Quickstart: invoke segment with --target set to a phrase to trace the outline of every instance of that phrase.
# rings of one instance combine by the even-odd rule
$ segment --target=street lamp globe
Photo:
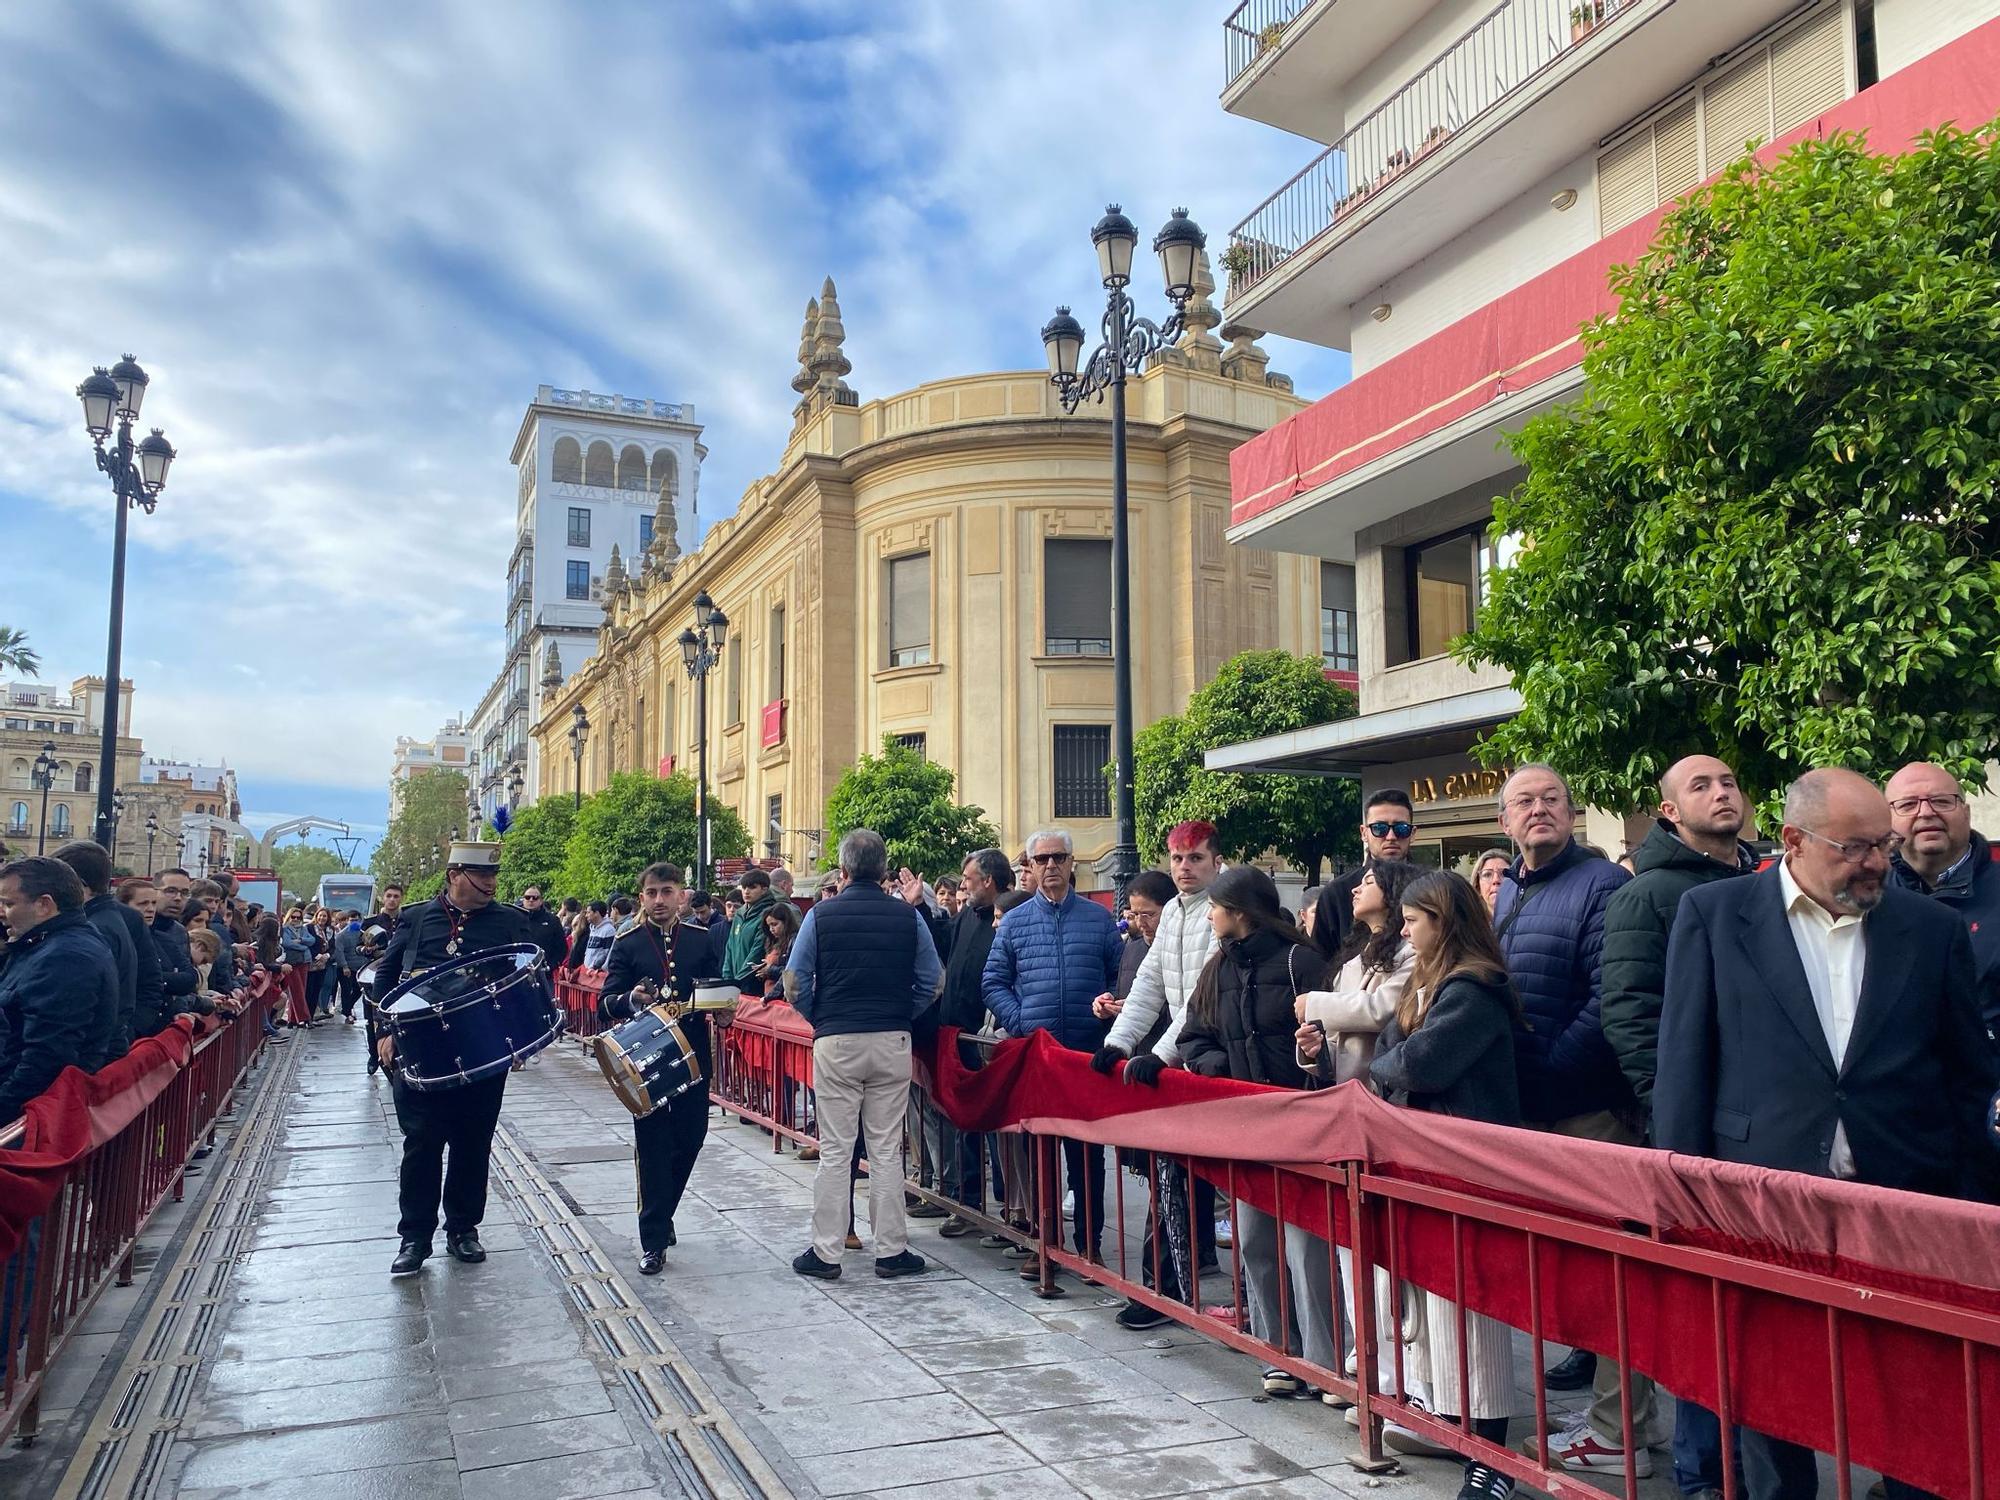
[[[56,759],[56,745],[52,740],[44,744],[33,765],[34,775],[45,785],[50,784],[55,769],[58,763]]]
[[[108,436],[113,426],[113,414],[119,398],[118,386],[104,367],[96,367],[91,375],[77,387],[77,394],[83,405],[86,429],[93,439],[100,442]]]
[[[1198,258],[1206,243],[1205,233],[1189,218],[1186,208],[1176,208],[1167,223],[1155,237],[1153,248],[1160,258],[1168,297],[1176,303],[1184,302],[1193,295],[1194,276]]]
[[[590,727],[586,712],[582,704],[578,703],[572,708],[572,733],[579,741],[588,734]]]
[[[726,635],[730,622],[725,613],[719,608],[713,608],[710,612],[708,623],[713,651],[719,657],[725,643]]]
[[[1083,325],[1072,315],[1069,306],[1058,306],[1055,316],[1041,329],[1051,376],[1059,380],[1072,379],[1076,376],[1085,336]]]
[[[1108,206],[1105,214],[1092,229],[1092,240],[1097,250],[1102,281],[1107,288],[1118,288],[1128,284],[1138,233],[1132,221],[1122,213],[1120,206],[1114,203]]]
[[[706,627],[715,608],[712,600],[705,590],[699,591],[692,601],[698,626]]]
[[[117,415],[124,420],[137,420],[150,379],[131,354],[126,354],[108,372],[116,385],[118,401]]]
[[[168,471],[177,454],[158,427],[136,446],[142,484],[149,495],[157,495],[166,483]]]
[[[691,627],[682,631],[677,639],[681,652],[685,669],[692,675],[696,670],[700,647],[700,640]]]

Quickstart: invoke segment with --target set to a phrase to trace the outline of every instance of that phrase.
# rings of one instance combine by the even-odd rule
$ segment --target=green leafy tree
[[[0,670],[16,671],[31,677],[39,677],[40,659],[38,653],[29,646],[26,632],[16,627],[0,625]]]
[[[1325,860],[1359,857],[1359,791],[1352,779],[1215,772],[1203,766],[1203,753],[1216,747],[1308,727],[1354,714],[1355,695],[1326,678],[1321,661],[1271,650],[1242,653],[1223,665],[1215,679],[1192,695],[1185,713],[1155,721],[1134,738],[1134,802],[1142,853],[1150,860],[1162,859],[1167,831],[1185,819],[1205,819],[1216,825],[1223,857],[1244,861],[1274,850],[1314,883]]]
[[[685,773],[662,778],[641,772],[616,773],[605,788],[585,800],[565,845],[565,857],[558,881],[560,892],[589,899],[613,891],[636,892],[639,872],[652,861],[668,860],[691,867],[697,850],[696,786]],[[746,856],[750,849],[750,834],[734,810],[711,798],[711,849],[716,860]]]
[[[317,894],[319,880],[326,875],[352,872],[355,868],[330,849],[301,843],[278,850],[273,855],[273,862],[282,889],[296,893],[304,899],[311,899]]]
[[[958,872],[967,856],[978,849],[998,846],[1001,835],[979,807],[962,806],[956,801],[954,773],[886,735],[879,755],[862,755],[841,777],[826,801],[827,849],[835,850],[841,837],[856,828],[870,828],[885,838],[891,870],[905,866],[931,879]]]
[[[1668,216],[1652,249],[1613,276],[1618,313],[1585,329],[1587,397],[1534,420],[1512,441],[1528,477],[1495,507],[1495,531],[1532,539],[1504,571],[1459,654],[1512,672],[1525,707],[1480,747],[1487,764],[1543,758],[1565,770],[1582,799],[1621,809],[1646,804],[1664,767],[1697,749],[1726,758],[1768,809],[1796,774],[1827,764],[1878,772],[1915,758],[1934,760],[1979,786],[2000,742],[2000,301],[1995,301],[1993,247],[2000,230],[2000,133],[1991,125],[1971,135],[1942,129],[1903,157],[1875,157],[1851,134],[1803,144],[1768,166],[1744,162]]]
[[[575,808],[570,796],[550,796],[514,813],[509,827],[501,839],[501,864],[498,891],[503,900],[516,900],[528,885],[539,885],[546,896],[576,895],[560,886],[569,839],[576,825]]]
[[[410,905],[436,897],[443,890],[444,876],[440,871],[410,881],[405,892],[405,905]]]
[[[466,813],[468,781],[463,772],[435,769],[407,780],[385,836],[372,857],[370,870],[379,880],[394,878],[409,880],[425,873],[427,858],[434,856],[440,867],[454,836],[462,836]]]

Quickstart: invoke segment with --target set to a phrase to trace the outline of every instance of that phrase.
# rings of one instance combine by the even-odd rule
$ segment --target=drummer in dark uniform
[[[600,1002],[607,1019],[626,1020],[664,999],[690,1004],[697,982],[711,982],[720,972],[721,950],[709,927],[682,919],[686,895],[680,866],[662,862],[647,867],[640,876],[640,921],[613,943]],[[664,1251],[677,1242],[672,1222],[707,1132],[711,1062],[710,1023],[706,1014],[688,1011],[678,1022],[699,1067],[700,1082],[656,1111],[634,1120],[641,1274],[656,1275],[662,1270]]]
[[[391,1266],[391,1276],[415,1275],[431,1253],[441,1199],[447,1251],[458,1261],[477,1264],[487,1258],[476,1233],[486,1205],[490,1146],[501,1108],[508,1073],[436,1091],[412,1090],[398,1078],[394,1063],[395,1038],[385,1030],[377,1042],[379,1063],[390,1073],[404,1142],[399,1185],[399,1250]],[[377,966],[377,994],[384,997],[403,979],[484,949],[535,942],[536,936],[520,908],[494,901],[500,855],[498,843],[462,842],[450,846],[443,895],[408,910]]]

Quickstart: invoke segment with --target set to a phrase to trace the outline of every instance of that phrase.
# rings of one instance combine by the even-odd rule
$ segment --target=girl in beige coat
[[[1344,944],[1330,955],[1330,968],[1338,971],[1328,989],[1304,992],[1297,998],[1298,1062],[1326,1085],[1367,1077],[1378,1032],[1396,1012],[1416,958],[1402,934],[1401,892],[1425,870],[1402,861],[1375,861],[1366,869],[1353,895],[1354,923]]]

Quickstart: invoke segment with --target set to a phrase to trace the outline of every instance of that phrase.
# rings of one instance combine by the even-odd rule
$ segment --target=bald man
[[[1795,781],[1784,802],[1782,860],[1761,874],[1699,886],[1684,896],[1669,941],[1653,1103],[1654,1143],[1682,1153],[1948,1196],[1972,1196],[1992,1169],[1984,1121],[2000,1073],[1977,1009],[1971,949],[1965,925],[1943,906],[1889,884],[1890,861],[1900,845],[1886,797],[1867,779],[1846,770],[1819,770]],[[1740,1455],[1753,1500],[1803,1500],[1816,1494],[1817,1468],[1810,1450],[1744,1429]],[[1891,1496],[1921,1493],[1890,1478]]]
[[[1904,840],[1891,865],[1891,880],[1902,888],[1927,896],[1949,907],[1966,923],[1980,984],[1981,1008],[1990,1036],[2000,1037],[2000,864],[1995,863],[1987,840],[1972,829],[1970,804],[1956,778],[1938,765],[1923,762],[1907,764],[1891,777],[1885,789],[1894,830]]]

